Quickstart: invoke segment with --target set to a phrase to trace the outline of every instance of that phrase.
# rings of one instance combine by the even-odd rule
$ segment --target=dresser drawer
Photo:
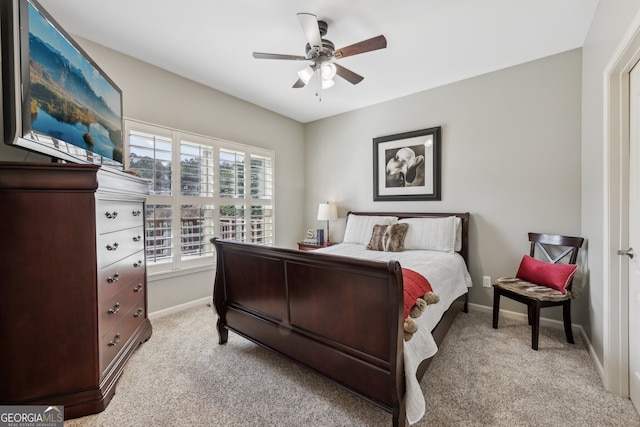
[[[98,234],[102,234],[127,228],[130,228],[143,225],[144,212],[142,204],[137,202],[118,201],[99,199],[96,202],[96,214],[97,218],[96,225]]]
[[[99,339],[100,369],[102,376],[105,375],[110,365],[114,360],[119,352],[126,347],[128,342],[131,338],[138,327],[142,325],[146,318],[144,302],[144,298],[141,298],[125,315],[115,326],[102,336]]]
[[[115,293],[134,280],[140,283],[144,283],[145,263],[145,255],[143,249],[98,271],[98,293],[102,301]]]
[[[122,289],[118,293],[107,300],[99,304],[99,314],[98,318],[99,332],[101,338],[121,320],[125,317],[128,312],[135,306],[144,308],[144,303],[143,292],[145,291],[143,283],[134,281]]]
[[[115,262],[125,258],[144,249],[144,235],[143,226],[131,228],[114,232],[103,234],[97,236],[97,246],[98,266],[101,269]]]

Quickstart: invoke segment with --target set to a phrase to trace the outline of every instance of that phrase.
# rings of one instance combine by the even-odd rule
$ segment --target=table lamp
[[[338,218],[337,213],[337,207],[335,204],[325,203],[320,203],[318,209],[317,220],[327,221],[327,233],[326,240],[327,244],[330,244],[329,227],[329,221],[335,220]]]

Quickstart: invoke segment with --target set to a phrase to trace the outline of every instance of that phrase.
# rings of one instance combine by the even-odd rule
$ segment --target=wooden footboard
[[[405,418],[403,396],[404,383],[402,318],[403,314],[402,273],[398,262],[373,262],[329,255],[260,246],[214,239],[217,256],[217,267],[214,291],[214,304],[219,317],[217,327],[221,344],[226,342],[230,330],[315,371],[393,414],[395,420],[403,425]]]
[[[216,249],[217,259],[214,293],[214,305],[219,317],[217,324],[220,345],[227,342],[229,330],[316,372],[387,411],[393,415],[393,426],[404,426],[406,421],[405,404],[405,385],[403,365],[403,294],[401,265],[396,261],[384,262],[363,260],[320,253],[306,252],[212,239]],[[456,311],[447,313],[433,332],[438,345],[461,307],[456,304]],[[418,370],[419,378],[423,375],[427,365],[423,363]],[[466,215],[464,224],[465,234],[463,240],[466,252]]]

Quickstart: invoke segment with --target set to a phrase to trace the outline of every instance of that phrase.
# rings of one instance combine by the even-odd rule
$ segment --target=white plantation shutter
[[[148,181],[150,190],[146,211],[146,229],[147,257],[151,271],[176,270],[210,263],[213,256],[213,245],[209,242],[212,237],[269,245],[274,245],[274,155],[272,151],[188,133],[126,119],[125,126],[127,145],[126,167]]]

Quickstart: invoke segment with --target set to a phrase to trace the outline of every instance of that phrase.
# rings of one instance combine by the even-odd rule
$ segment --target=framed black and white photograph
[[[373,138],[374,184],[374,201],[436,201],[441,200],[441,167],[441,126],[432,128]]]

